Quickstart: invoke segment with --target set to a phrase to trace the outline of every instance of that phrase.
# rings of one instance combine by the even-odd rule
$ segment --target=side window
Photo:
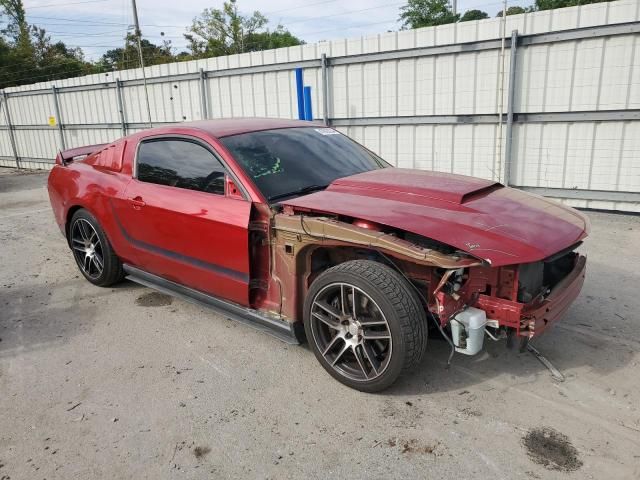
[[[223,195],[225,170],[222,164],[209,150],[198,144],[187,140],[173,139],[155,139],[144,141],[140,144],[137,157],[137,177],[140,181],[186,189],[194,190]]]

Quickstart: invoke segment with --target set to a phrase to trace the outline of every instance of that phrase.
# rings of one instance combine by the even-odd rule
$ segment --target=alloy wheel
[[[340,374],[355,381],[370,381],[382,375],[388,366],[392,353],[392,338],[390,328],[383,312],[373,299],[361,289],[348,283],[332,283],[320,290],[313,300],[311,308],[311,328],[313,340],[327,363]]]
[[[74,256],[79,266],[86,275],[94,279],[100,277],[104,269],[104,259],[101,241],[96,230],[91,223],[83,218],[78,218],[72,226],[71,233],[71,240]]]

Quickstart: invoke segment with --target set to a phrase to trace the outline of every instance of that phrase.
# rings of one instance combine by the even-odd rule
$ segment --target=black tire
[[[426,313],[414,289],[402,275],[386,265],[366,260],[354,260],[333,267],[322,273],[312,284],[305,300],[304,309],[304,324],[306,337],[318,361],[335,379],[352,388],[369,393],[382,391],[392,385],[399,376],[420,364],[426,349],[428,330]],[[366,348],[361,338],[374,338],[372,334],[390,337],[385,345],[382,340],[366,340],[366,342],[378,342]],[[350,308],[354,310],[347,314],[352,320],[333,321]],[[367,351],[377,354],[373,360],[378,363],[376,371]],[[373,326],[377,319],[384,319],[384,325],[377,327]],[[332,357],[331,346],[335,342],[339,347]],[[352,289],[352,295],[343,293],[349,285]],[[362,315],[355,310],[362,308],[368,309]],[[376,309],[380,314],[365,316]],[[333,299],[333,304],[328,306],[329,298]],[[362,318],[361,325],[357,321],[358,317]],[[331,359],[338,366],[332,367]],[[332,297],[331,288],[336,292]],[[348,346],[347,337],[352,344]],[[359,375],[358,368],[363,372]]]
[[[122,263],[115,253],[98,221],[91,213],[84,209],[80,209],[73,214],[69,227],[69,244],[79,270],[88,281],[97,286],[108,287],[120,281],[124,278]],[[91,246],[91,252],[95,259],[89,257],[85,251]],[[98,269],[98,258],[102,258],[102,270]],[[82,243],[83,237],[91,237],[92,241],[86,240]],[[87,227],[87,223],[94,229],[92,233]],[[85,261],[88,262],[89,268],[87,270]],[[82,235],[82,232],[90,232]]]

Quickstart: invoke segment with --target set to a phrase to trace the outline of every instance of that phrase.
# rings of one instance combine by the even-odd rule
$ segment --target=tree
[[[480,10],[474,9],[475,10],[470,10],[465,12],[459,20],[461,22],[476,20],[480,20],[489,18],[489,15],[485,12]]]
[[[611,0],[535,0],[535,10],[539,11],[567,7],[582,5],[613,1]]]
[[[60,41],[52,43],[51,39],[44,29],[35,26],[31,26],[32,33],[33,53],[33,59],[35,63],[34,74],[40,81],[59,78],[65,78],[71,76],[76,76],[93,72],[93,66],[84,60],[84,56],[81,48],[69,48],[67,45]]]
[[[255,51],[293,46],[304,44],[304,41],[302,41],[286,30],[282,25],[278,25],[276,29],[272,31],[267,30],[263,32],[254,33],[245,36],[244,43],[245,51]]]
[[[0,36],[0,64],[3,68],[3,72],[4,74],[4,66],[10,65],[12,50],[9,44],[5,40],[4,38]],[[0,75],[0,85],[2,82],[3,73]]]
[[[22,0],[0,0],[0,6],[2,9],[2,14],[9,17],[6,28],[2,30],[2,34],[8,36],[17,48],[21,50],[25,53],[31,49],[31,44],[30,27],[26,20],[26,15]]]
[[[215,56],[227,55],[302,44],[303,42],[294,36],[280,25],[273,31],[267,30],[268,19],[258,11],[253,12],[250,17],[239,13],[235,0],[224,3],[222,9],[209,8],[204,10],[201,15],[195,18],[188,32],[185,36],[189,43],[189,48],[194,58],[203,58]]]
[[[408,0],[407,5],[401,7],[401,12],[399,20],[403,22],[402,29],[413,29],[423,27],[442,25],[456,22],[459,16],[452,11],[448,0]]]
[[[513,6],[508,8],[507,7],[506,16],[521,14],[531,11],[533,7],[529,7],[525,8],[518,6]],[[496,15],[496,17],[502,17],[503,13],[503,10],[500,10]]]
[[[137,39],[136,35],[128,34],[126,38],[124,47],[108,50],[97,63],[100,71],[122,70],[129,68],[136,68],[140,66]],[[171,51],[172,49],[170,41],[164,41],[162,46],[158,46],[145,39],[141,39],[141,44],[144,62],[145,66],[169,63],[176,60]]]
[[[24,7],[21,0],[0,0],[0,10],[2,17],[6,16],[6,26],[0,33],[6,38],[5,43],[8,48],[6,55],[6,64],[3,64],[3,71],[0,75],[0,83],[4,84],[11,79],[16,77],[18,71],[28,71],[35,67],[33,46],[31,40],[30,28],[26,20]]]
[[[401,8],[400,20],[402,24],[402,29],[411,29],[474,20],[479,20],[489,18],[487,13],[476,9],[467,11],[461,16],[452,12],[449,0],[408,0],[406,5]],[[507,8],[506,15],[514,15],[544,10],[603,2],[614,1],[612,0],[535,0],[534,4],[527,7],[514,6]],[[500,18],[503,14],[502,9],[496,16]]]
[[[82,52],[79,48],[69,48],[62,42],[52,43],[50,37],[44,29],[28,24],[26,20],[24,7],[21,0],[0,0],[0,14],[6,26],[0,33],[0,89],[10,86],[69,77],[92,72],[94,67],[84,60]]]

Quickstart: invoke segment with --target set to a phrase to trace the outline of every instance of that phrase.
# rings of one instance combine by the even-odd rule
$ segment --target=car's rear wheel
[[[109,286],[119,281],[123,278],[122,264],[110,244],[98,222],[93,215],[86,210],[80,209],[74,213],[70,223],[69,232],[69,242],[78,267],[85,278],[93,284],[104,287]]]
[[[402,373],[419,364],[425,351],[428,331],[425,312],[418,297],[406,279],[389,267],[372,261],[356,260],[337,265],[321,274],[313,283],[306,298],[304,310],[304,320],[306,337],[316,357],[324,368],[335,378],[344,384],[364,392],[376,392],[391,386]]]

